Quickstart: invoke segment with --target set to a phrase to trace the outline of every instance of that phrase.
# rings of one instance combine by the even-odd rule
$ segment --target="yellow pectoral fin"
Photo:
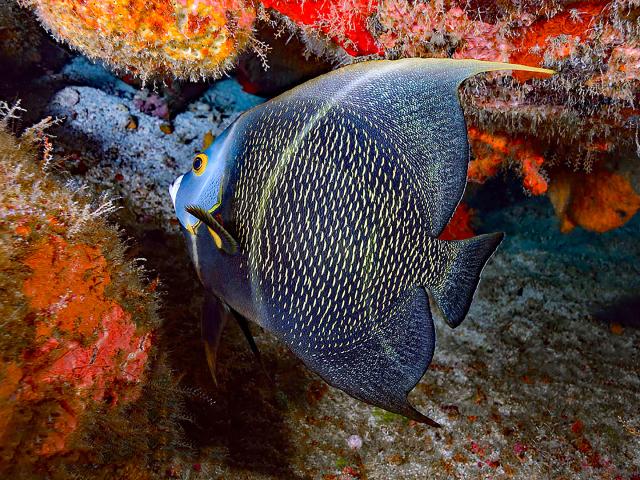
[[[189,213],[205,224],[217,247],[221,250],[230,255],[235,255],[238,250],[238,243],[224,227],[213,217],[211,213],[199,207],[189,205],[184,209]]]
[[[208,227],[208,230],[213,239],[215,244],[218,249],[222,249],[222,240],[218,234],[212,229]]]

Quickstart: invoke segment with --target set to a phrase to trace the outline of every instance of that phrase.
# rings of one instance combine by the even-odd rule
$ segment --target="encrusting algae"
[[[62,478],[72,472],[80,473],[83,464],[92,469],[101,464],[107,477],[122,468],[144,467],[177,437],[177,427],[171,416],[176,414],[180,402],[168,371],[154,350],[155,331],[159,325],[155,285],[142,282],[140,268],[126,258],[118,231],[102,218],[112,208],[108,201],[97,207],[80,195],[62,186],[46,172],[51,146],[43,130],[46,122],[30,129],[18,138],[7,132],[7,122],[18,109],[1,105],[3,120],[0,132],[0,177],[4,186],[0,194],[0,320],[0,474],[6,478],[35,478],[36,472]],[[143,435],[132,430],[133,424],[150,429]]]

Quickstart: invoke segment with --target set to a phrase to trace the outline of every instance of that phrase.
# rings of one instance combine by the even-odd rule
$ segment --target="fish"
[[[472,60],[414,59],[367,61],[339,68],[300,85],[240,115],[206,150],[194,157],[191,170],[174,181],[169,190],[193,265],[207,293],[201,329],[212,368],[226,313],[232,311],[239,321],[252,321],[277,337],[309,368],[329,384],[366,403],[435,427],[440,425],[411,405],[406,397],[424,375],[434,355],[435,337],[432,306],[452,329],[461,324],[469,309],[484,267],[504,237],[503,233],[490,233],[459,241],[438,240],[464,193],[470,155],[466,125],[457,89],[465,79],[482,72],[512,70],[554,73],[542,68]]]

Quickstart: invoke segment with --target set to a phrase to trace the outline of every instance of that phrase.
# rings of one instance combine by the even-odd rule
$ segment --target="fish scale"
[[[423,375],[433,356],[435,337],[428,293],[450,327],[459,326],[469,309],[482,269],[502,239],[502,234],[488,234],[461,241],[442,241],[437,239],[451,217],[464,191],[469,155],[466,128],[456,89],[464,79],[478,72],[509,69],[548,72],[537,68],[467,60],[408,59],[360,63],[323,75],[241,115],[205,152],[208,162],[205,172],[185,174],[171,190],[178,217],[188,240],[191,255],[205,287],[225,305],[274,333],[311,369],[333,385],[362,400],[424,423],[437,424],[408,404],[407,395]],[[207,328],[202,331],[219,333],[221,328]],[[213,220],[213,211],[221,217],[222,223]],[[217,339],[205,339],[211,349]],[[202,323],[220,321],[215,316]]]
[[[372,305],[383,311],[396,300],[389,292],[403,291],[419,278],[424,265],[415,262],[415,253],[408,250],[409,245],[421,245],[429,241],[427,233],[420,230],[421,218],[417,206],[401,209],[401,197],[390,187],[395,181],[385,169],[368,167],[365,159],[375,164],[382,164],[383,142],[362,134],[363,130],[351,129],[359,140],[352,142],[361,146],[362,152],[359,156],[338,149],[345,144],[334,139],[340,131],[330,127],[337,122],[328,115],[308,133],[308,140],[296,139],[293,131],[288,140],[280,134],[283,130],[270,122],[279,140],[286,144],[299,143],[283,168],[279,181],[294,188],[276,191],[260,211],[247,215],[256,200],[248,193],[256,190],[248,184],[266,182],[265,176],[281,158],[261,156],[259,168],[249,162],[257,157],[248,154],[246,163],[239,159],[240,171],[236,201],[238,212],[237,219],[241,241],[250,250],[249,262],[261,267],[266,266],[271,275],[267,278],[260,276],[260,268],[253,267],[259,277],[259,296],[274,312],[265,324],[272,325],[290,318],[291,330],[282,332],[285,337],[296,334],[297,342],[303,334],[310,351],[326,353],[327,347],[337,348],[366,339],[373,332],[371,324],[385,319],[377,319],[375,313],[357,315],[357,311],[364,312]],[[327,202],[321,206],[317,199],[310,210],[322,224],[317,223],[301,237],[300,224],[292,216],[292,212],[299,213],[302,207],[295,197],[301,189],[307,198],[311,193]],[[364,245],[372,228],[378,231],[379,245],[374,241],[366,252],[346,248],[341,252],[329,247],[331,241],[339,242],[344,236],[348,243]],[[324,293],[317,268],[326,269],[326,262],[314,263],[313,259],[330,259],[329,266],[334,268],[327,274],[336,279],[329,292]],[[323,335],[314,334],[314,330],[296,333],[302,318],[309,318],[313,311],[319,318],[317,324]],[[280,238],[302,263],[296,265],[278,248],[270,248],[267,238]],[[285,289],[291,288],[290,295],[302,298],[303,307],[299,309],[285,308],[294,306],[281,304]],[[322,211],[331,211],[336,219],[354,219],[354,211],[365,212],[359,217],[360,223],[327,223],[330,217]],[[289,278],[309,276],[315,280],[309,289],[289,284]],[[313,309],[312,299],[321,296],[328,301],[323,310]],[[266,217],[265,222],[273,227],[267,230],[256,228],[256,217]],[[309,103],[286,105],[293,113],[309,108]],[[367,262],[376,267],[374,271],[367,273],[364,258],[368,253],[376,258]],[[389,211],[402,210],[407,217],[384,217]],[[339,147],[322,149],[312,142],[321,137],[326,145]],[[280,110],[270,120],[286,118],[286,113]],[[351,300],[342,310],[338,310],[340,300]],[[250,137],[267,131],[257,126]],[[332,188],[336,182],[342,187],[338,193]],[[286,240],[298,237],[304,240],[293,243]],[[367,182],[359,181],[356,175],[368,177]],[[353,231],[363,232],[359,239],[354,237]],[[388,274],[394,270],[402,276]],[[272,146],[268,151],[279,151]],[[412,237],[406,232],[416,232]]]

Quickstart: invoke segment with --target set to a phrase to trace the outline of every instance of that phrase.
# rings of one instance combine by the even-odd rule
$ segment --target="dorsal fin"
[[[429,236],[437,237],[447,224],[462,196],[466,183],[469,154],[466,125],[458,94],[458,87],[468,77],[483,72],[503,70],[521,70],[542,73],[554,73],[542,68],[474,60],[430,59],[413,58],[398,60],[384,60],[358,63],[321,76],[278,97],[273,101],[280,102],[312,99],[322,105],[311,123],[336,107],[358,119],[360,127],[377,136],[386,144],[393,145],[398,153],[395,162],[407,170],[412,182],[411,188],[420,197],[420,207]]]

